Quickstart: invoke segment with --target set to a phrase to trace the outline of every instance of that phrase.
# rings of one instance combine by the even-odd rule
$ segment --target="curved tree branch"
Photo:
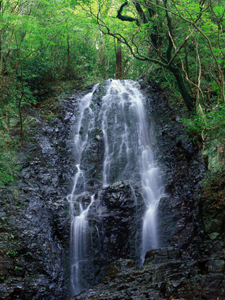
[[[97,21],[103,34],[109,35],[115,38],[120,42],[126,45],[130,51],[133,57],[139,60],[144,61],[148,61],[156,64],[159,66],[163,67],[173,73],[177,82],[180,91],[183,99],[187,108],[190,113],[195,113],[196,99],[189,92],[185,84],[183,76],[180,70],[177,66],[172,64],[172,61],[169,65],[169,61],[171,60],[171,54],[173,46],[171,33],[172,31],[172,26],[170,17],[168,13],[169,11],[165,6],[163,10],[167,12],[167,19],[169,31],[168,38],[172,44],[172,48],[169,49],[170,59],[167,60],[160,55],[159,54],[159,59],[155,59],[144,55],[140,53],[140,49],[134,39],[137,33],[133,34],[130,41],[125,38],[124,36],[119,33],[114,32],[114,33],[110,31],[109,27],[99,18],[99,14],[97,14]],[[117,17],[121,18],[126,21],[129,21],[129,19],[125,19],[122,15],[123,8],[129,3],[125,2],[124,4],[120,6]],[[132,17],[131,22],[135,21]],[[164,0],[165,5],[166,7],[166,0]]]
[[[123,16],[122,13],[123,9],[127,4],[128,6],[128,2],[127,1],[123,4],[122,4],[117,13],[117,14],[116,18],[120,19],[122,21],[126,21],[131,22],[135,21],[138,26],[139,24],[139,23],[138,19],[133,18],[128,16]]]

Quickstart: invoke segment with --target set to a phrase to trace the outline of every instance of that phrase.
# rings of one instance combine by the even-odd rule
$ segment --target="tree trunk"
[[[67,35],[67,61],[66,72],[65,76],[67,80],[68,79],[71,77],[70,70],[70,44],[69,35]]]
[[[185,62],[186,72],[189,78],[189,72],[188,57],[188,47],[186,42],[185,46],[184,50],[185,48]]]
[[[183,78],[179,69],[175,67],[170,67],[169,69],[173,74],[174,75],[179,88],[181,94],[185,104],[190,114],[195,114],[196,112],[196,101],[195,97],[192,97],[188,91],[187,87],[185,85]]]
[[[174,75],[184,102],[190,114],[196,114],[196,99],[190,95],[186,86],[182,75],[179,68],[175,65],[170,65],[169,63],[171,59],[171,55],[173,47],[172,38],[172,20],[168,12],[166,9],[166,19],[170,35],[167,35],[168,43],[168,47],[166,53],[166,59],[161,55],[161,60],[167,69]],[[154,32],[150,34],[151,40],[156,49],[161,43],[157,28],[153,22],[153,28]],[[140,18],[144,24],[148,24],[148,19],[147,19],[143,10],[140,4],[135,0],[133,3],[137,11]],[[122,20],[131,22],[135,20],[128,19],[130,18],[121,15],[123,8],[128,4],[127,0],[120,8],[118,12],[117,18]],[[148,10],[150,18],[154,15],[154,10],[150,9]],[[167,0],[164,0],[164,4],[165,8],[167,9]]]
[[[24,92],[23,90],[20,98],[19,101],[19,110],[20,126],[20,138],[21,142],[23,141],[24,137],[23,123],[22,110],[22,101],[24,96]]]
[[[0,73],[1,75],[3,62],[2,60],[3,56],[2,58],[2,34],[0,30]],[[3,21],[2,23],[3,19],[3,15],[2,8],[3,4],[2,2],[4,1],[0,0],[0,28],[4,27],[3,26]]]
[[[121,43],[117,42],[116,53],[116,77],[117,79],[121,79],[122,77],[122,50]]]

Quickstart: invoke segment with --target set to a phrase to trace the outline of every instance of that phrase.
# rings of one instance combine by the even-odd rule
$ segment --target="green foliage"
[[[17,148],[19,140],[19,129],[23,120],[23,113],[26,107],[32,105],[41,105],[41,101],[53,93],[57,84],[63,85],[62,81],[77,81],[76,86],[82,88],[88,84],[116,77],[116,53],[118,45],[117,37],[125,38],[120,43],[122,51],[122,78],[138,79],[142,75],[159,83],[173,102],[181,109],[185,110],[179,87],[170,69],[165,68],[169,42],[168,34],[169,26],[164,1],[149,0],[145,1],[138,1],[148,21],[143,22],[132,0],[125,8],[122,14],[131,18],[140,20],[139,26],[134,22],[123,22],[116,18],[117,13],[124,1],[63,0],[65,1],[49,0],[20,1],[6,0],[1,8],[0,17],[0,166],[0,183],[8,184],[14,180],[14,163],[12,157],[12,150]],[[204,111],[210,109],[203,117],[199,110],[196,117],[186,122],[188,130],[204,136],[206,140],[212,144],[214,137],[218,136],[214,143],[219,142],[223,146],[224,132],[223,126],[224,100],[225,55],[224,10],[223,0],[219,0],[212,2],[206,0],[203,8],[200,1],[189,0],[171,1],[167,0],[168,16],[173,20],[171,29],[173,41],[170,57],[174,56],[173,65],[180,70],[184,81],[184,86],[193,99],[201,103]],[[156,47],[152,43],[151,34],[156,35],[161,44]],[[45,118],[50,120],[55,116],[50,111]]]
[[[9,134],[1,128],[0,133],[0,186],[2,183],[6,185],[15,180],[15,179],[13,171],[17,169],[15,165],[15,162],[11,154],[11,148],[16,146],[15,145],[15,141],[12,141]]]
[[[224,119],[225,113],[225,104],[220,104],[217,108],[202,115],[201,114],[197,115],[191,119],[183,119],[181,120],[186,127],[186,129],[196,141],[200,135],[205,150],[203,154],[209,157],[209,168],[214,171],[219,172],[225,170],[225,163],[224,165],[225,157],[225,117]]]
[[[3,84],[0,89],[4,92],[0,102],[0,184],[6,184],[6,185],[15,180],[14,172],[18,170],[13,154],[18,148],[19,137],[14,130],[15,127],[18,127],[19,122],[18,109],[18,100],[20,96],[21,91],[16,88],[20,84],[15,80],[10,80],[10,77],[8,82],[3,80],[2,81]],[[33,98],[32,98],[28,92],[24,98],[27,103],[31,102]]]
[[[8,255],[14,258],[18,256],[18,253],[16,249],[9,249],[11,250],[7,251],[6,255]]]
[[[200,114],[196,116],[195,116],[191,119],[182,119],[182,122],[187,126],[186,128],[189,133],[195,133],[200,135],[204,135],[207,140],[210,141],[214,140],[216,136],[217,141],[224,143],[225,139],[225,104],[221,104],[216,108],[204,114],[204,117]]]
[[[211,199],[211,205],[213,209],[222,209],[224,205],[225,197],[225,169],[223,169],[218,172],[210,174],[205,177],[204,182],[205,185],[203,191],[202,200],[204,201],[208,201],[206,200]]]

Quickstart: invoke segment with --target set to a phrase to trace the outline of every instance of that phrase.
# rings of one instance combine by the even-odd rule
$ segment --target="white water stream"
[[[80,196],[86,193],[86,175],[84,170],[82,170],[82,155],[86,148],[89,140],[89,134],[96,126],[100,127],[103,136],[104,144],[104,158],[102,174],[102,187],[109,185],[118,180],[129,180],[133,182],[139,181],[139,185],[142,189],[142,195],[145,203],[146,209],[143,219],[142,242],[142,260],[147,250],[158,247],[157,220],[157,207],[160,199],[163,193],[163,186],[160,179],[159,170],[156,166],[151,148],[149,134],[149,125],[146,119],[145,98],[140,92],[138,83],[128,80],[121,81],[117,80],[108,80],[105,92],[100,104],[94,103],[93,96],[99,86],[95,86],[92,93],[85,96],[80,102],[79,114],[76,126],[76,132],[74,140],[75,148],[75,155],[77,171],[74,180],[74,184],[72,192],[67,198],[70,203],[71,225],[71,252],[72,256],[71,261],[71,283],[72,295],[77,294],[82,291],[83,287],[80,281],[80,277],[82,270],[81,265],[85,264],[86,256],[88,219],[87,218],[88,212],[94,200],[94,195],[92,195],[90,203],[84,208],[80,200]]]

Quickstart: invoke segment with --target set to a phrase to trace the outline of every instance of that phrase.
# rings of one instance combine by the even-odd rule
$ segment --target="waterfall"
[[[73,188],[71,193],[67,198],[70,203],[71,225],[71,283],[72,295],[77,294],[85,288],[85,264],[88,265],[87,248],[92,245],[88,236],[88,214],[100,190],[120,180],[128,181],[131,185],[138,186],[145,204],[145,212],[143,218],[142,241],[142,245],[138,245],[142,248],[142,260],[147,250],[158,247],[157,220],[157,207],[160,199],[163,193],[163,186],[160,177],[159,170],[155,163],[151,146],[149,135],[149,125],[147,121],[145,103],[145,99],[140,90],[138,83],[130,80],[109,80],[94,87],[93,91],[80,100],[79,112],[75,126],[76,130],[74,141],[74,148],[77,171],[75,175]],[[101,146],[103,150],[102,162],[101,159]]]
[[[89,93],[81,100],[79,108],[79,116],[78,121],[76,125],[76,133],[74,138],[75,158],[77,162],[76,166],[77,170],[74,180],[73,188],[71,194],[66,197],[70,203],[70,212],[71,218],[70,237],[71,259],[71,295],[75,295],[79,293],[83,290],[83,286],[81,282],[82,269],[81,265],[88,264],[88,261],[86,257],[86,250],[87,246],[86,235],[86,229],[88,225],[87,217],[88,211],[91,205],[94,200],[94,196],[91,196],[91,201],[87,208],[83,207],[81,200],[81,196],[85,194],[85,174],[80,168],[82,154],[88,139],[88,132],[91,128],[91,121],[88,125],[88,128],[85,136],[82,136],[82,122],[83,118],[88,115],[92,116],[92,111],[89,106],[92,98],[92,93]]]

